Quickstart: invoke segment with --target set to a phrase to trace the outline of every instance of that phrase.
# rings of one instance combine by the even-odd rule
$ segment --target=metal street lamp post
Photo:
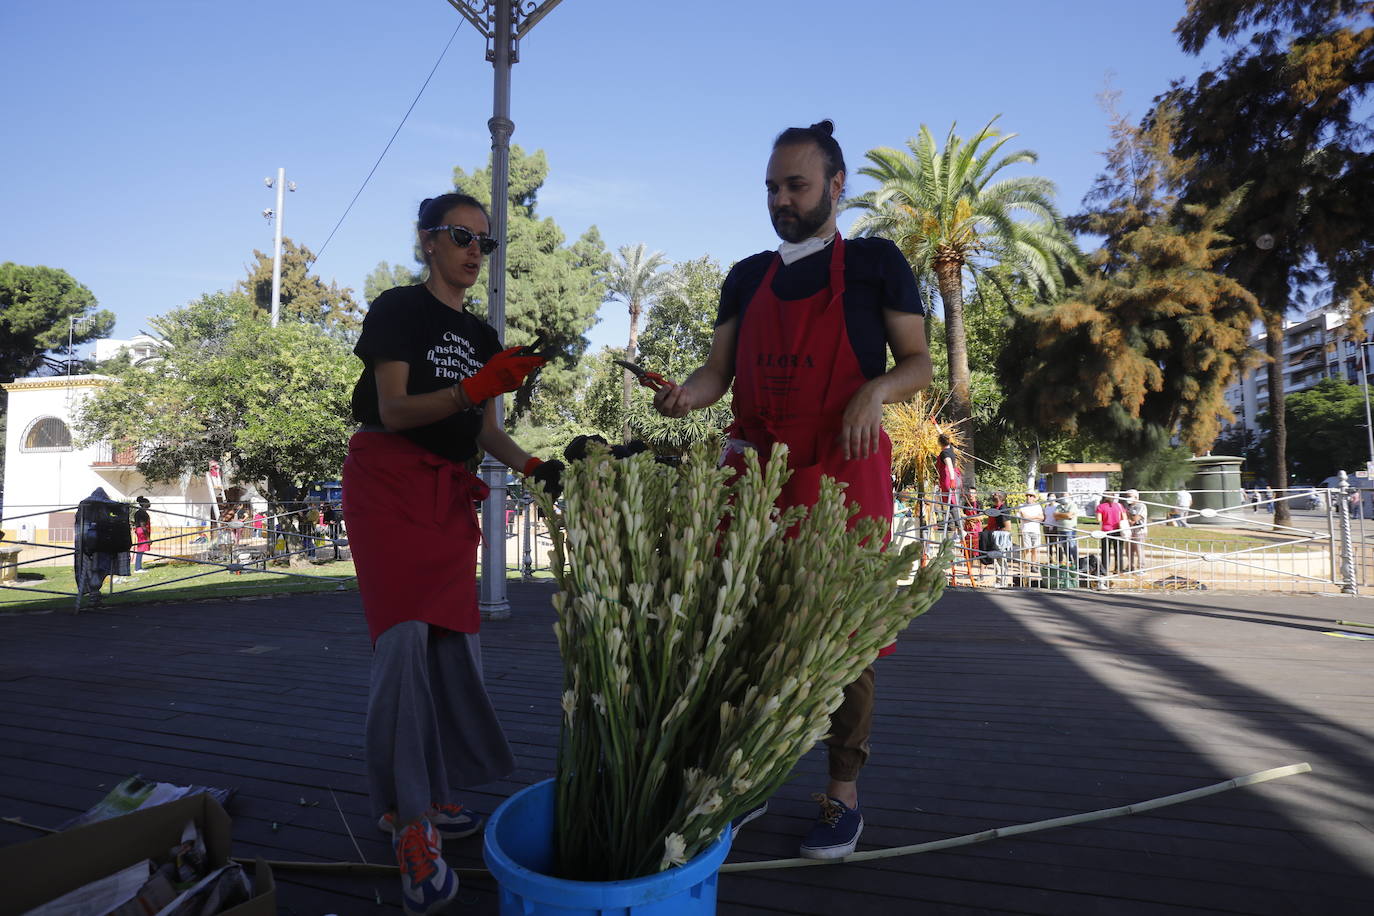
[[[276,209],[265,210],[263,215],[269,219],[275,219],[274,232],[273,267],[271,303],[271,326],[276,327],[279,321],[281,264],[283,225],[284,191],[289,190],[293,192],[297,189],[294,182],[286,183],[284,168],[279,168],[275,181],[270,177],[264,179],[264,183],[269,189],[275,187],[276,191]]]
[[[1361,357],[1361,379],[1366,420],[1365,426],[1368,439],[1369,460],[1366,466],[1366,478],[1374,478],[1374,424],[1371,424],[1371,414],[1369,384],[1368,378],[1369,374],[1366,349],[1369,341],[1362,341],[1358,343]]]
[[[488,320],[500,339],[504,340],[509,156],[509,142],[515,126],[510,117],[510,86],[512,65],[518,61],[518,43],[560,0],[446,0],[487,39],[486,59],[492,62],[494,70],[493,115],[488,123],[492,141],[491,234],[502,243],[491,256],[488,271]],[[511,616],[506,591],[506,543],[504,519],[506,497],[505,466],[488,454],[480,465],[483,478],[490,490],[483,512],[482,571],[479,594],[480,613],[486,619],[503,619]],[[494,411],[497,426],[503,425],[503,398],[493,398],[486,408]]]

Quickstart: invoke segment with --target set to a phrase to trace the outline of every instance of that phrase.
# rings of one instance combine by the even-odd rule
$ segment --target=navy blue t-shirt
[[[889,310],[927,316],[928,312],[922,300],[910,267],[895,244],[886,238],[845,239],[845,285],[844,306],[847,332],[861,369],[867,378],[875,378],[886,371],[886,352],[888,344],[883,312]],[[759,287],[776,251],[765,251],[746,258],[732,268],[723,283],[716,325],[721,325],[737,315],[742,315]],[[813,295],[828,285],[831,247],[827,247],[789,265],[780,264],[771,285],[772,291],[783,300],[799,300]]]
[[[374,365],[380,361],[402,361],[408,364],[407,394],[422,394],[446,388],[472,375],[502,348],[494,328],[469,312],[450,309],[421,284],[394,288],[379,295],[369,307],[354,353],[364,361],[364,369],[351,396],[354,419],[363,424],[381,425]],[[432,452],[458,463],[476,455],[483,416],[482,404],[427,425],[404,430],[402,434]]]

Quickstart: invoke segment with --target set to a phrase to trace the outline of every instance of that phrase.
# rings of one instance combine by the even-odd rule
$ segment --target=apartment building
[[[1318,309],[1307,313],[1302,318],[1285,323],[1283,356],[1284,362],[1284,395],[1311,388],[1324,378],[1341,378],[1356,384],[1361,382],[1361,347],[1344,334],[1345,317],[1337,312]],[[1261,364],[1246,373],[1229,387],[1225,394],[1226,403],[1236,417],[1223,425],[1223,435],[1235,432],[1238,427],[1257,435],[1261,432],[1257,418],[1269,408],[1268,364]],[[1250,340],[1251,346],[1262,353],[1266,352],[1266,335],[1262,330]],[[1367,328],[1374,330],[1374,318]]]

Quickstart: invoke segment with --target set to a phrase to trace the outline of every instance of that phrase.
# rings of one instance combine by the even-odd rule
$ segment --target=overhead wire
[[[464,21],[460,18],[458,23],[424,82],[376,161],[366,177],[324,242],[314,256],[314,262],[318,262],[375,173],[438,69]]]

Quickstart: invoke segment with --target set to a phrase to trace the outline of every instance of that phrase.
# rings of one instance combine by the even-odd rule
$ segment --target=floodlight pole
[[[1371,421],[1370,394],[1368,377],[1369,373],[1366,348],[1370,342],[1361,340],[1358,344],[1361,356],[1361,380],[1366,422],[1365,426],[1367,434],[1369,450],[1369,461],[1366,467],[1366,478],[1374,477],[1374,425]]]
[[[491,234],[501,243],[488,259],[488,320],[501,340],[505,337],[505,291],[509,161],[509,142],[515,126],[510,117],[510,89],[512,65],[518,61],[518,41],[562,0],[447,0],[488,40],[486,57],[494,66],[493,115],[488,124],[492,139]],[[481,464],[482,477],[490,489],[483,511],[482,572],[479,593],[479,611],[484,619],[507,619],[511,612],[506,591],[505,466],[488,454]],[[494,410],[497,427],[503,427],[503,397],[494,397],[485,409]]]
[[[284,168],[279,168],[276,180],[276,201],[274,235],[274,247],[270,318],[271,326],[275,328],[279,324],[282,241],[283,231],[283,215],[285,184]]]

